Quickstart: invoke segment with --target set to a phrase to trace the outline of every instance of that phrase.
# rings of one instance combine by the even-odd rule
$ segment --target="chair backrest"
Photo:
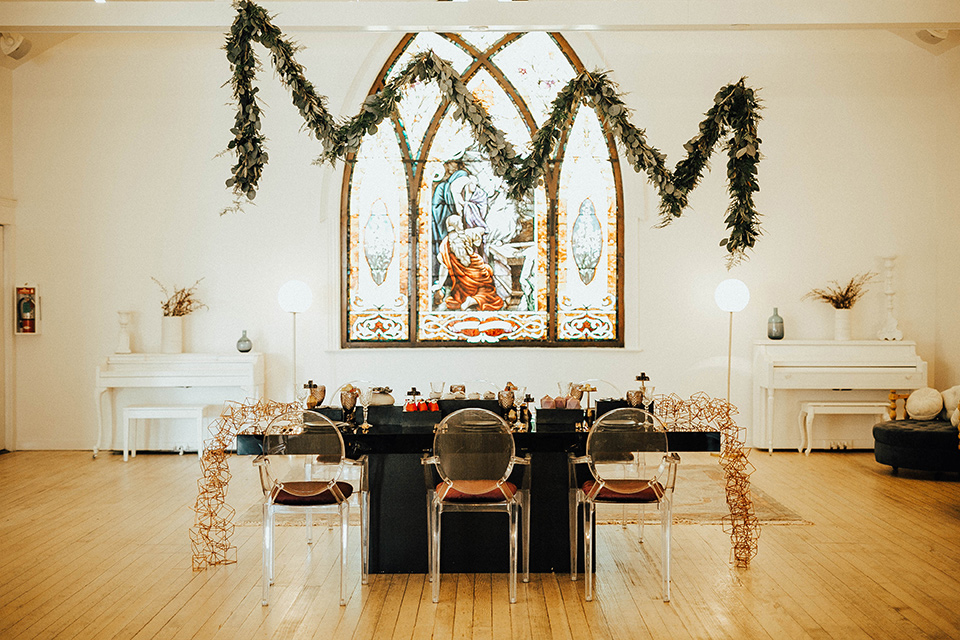
[[[437,460],[437,470],[442,480],[447,486],[446,490],[453,489],[466,494],[479,495],[500,487],[510,475],[514,464],[515,447],[512,433],[503,418],[488,409],[466,408],[454,412],[443,418],[437,427],[434,440],[434,455]]]
[[[289,493],[306,496],[319,494],[336,483],[342,473],[345,455],[345,445],[340,431],[334,423],[321,414],[310,411],[295,410],[279,415],[270,422],[264,433],[263,455],[258,459],[259,463],[261,486],[265,495],[276,494],[281,488]],[[298,483],[295,489],[283,484],[290,482]],[[310,487],[303,487],[304,480],[312,482]]]
[[[634,408],[619,408],[605,413],[594,422],[587,437],[586,452],[589,459],[589,468],[597,480],[623,479],[649,479],[656,472],[664,457],[669,451],[666,431],[660,419],[645,410]]]

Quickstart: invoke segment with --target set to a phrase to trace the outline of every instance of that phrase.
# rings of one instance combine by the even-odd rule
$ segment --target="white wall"
[[[268,395],[282,400],[289,395],[291,322],[275,303],[278,286],[294,277],[308,281],[317,296],[314,307],[298,318],[299,383],[310,377],[332,390],[354,377],[392,386],[399,397],[412,384],[425,389],[430,381],[484,379],[529,385],[536,396],[556,391],[556,381],[601,377],[626,388],[643,369],[660,391],[725,393],[727,318],[713,303],[713,287],[727,275],[720,246],[726,198],[723,155],[691,199],[691,212],[665,230],[654,230],[656,204],[642,178],[624,173],[627,223],[627,350],[517,349],[339,350],[339,210],[342,170],[310,166],[321,147],[300,130],[300,118],[269,69],[260,76],[270,159],[256,203],[241,214],[217,215],[231,198],[223,186],[232,160],[214,157],[228,142],[232,119],[222,37],[212,34],[80,34],[13,71],[14,187],[17,200],[16,279],[40,285],[44,302],[43,336],[16,342],[17,445],[22,448],[78,448],[91,446],[97,429],[93,398],[94,367],[115,348],[118,310],[135,310],[135,351],[159,350],[159,292],[150,277],[182,286],[202,277],[200,296],[211,307],[188,318],[187,349],[199,352],[230,352],[243,328],[268,359]],[[719,87],[746,74],[765,102],[759,205],[766,231],[750,261],[731,272],[751,285],[753,299],[735,321],[733,394],[745,424],[750,420],[751,341],[765,337],[765,319],[779,306],[789,338],[827,338],[833,331],[829,307],[799,298],[810,288],[881,267],[879,256],[892,249],[900,255],[897,275],[899,324],[935,372],[942,366],[960,371],[960,356],[937,349],[938,325],[956,318],[954,297],[945,294],[947,250],[933,250],[947,232],[956,237],[957,193],[944,193],[941,181],[959,171],[957,122],[944,105],[956,104],[957,50],[938,58],[886,32],[624,33],[568,37],[588,67],[612,68],[638,123],[675,164]],[[308,75],[338,115],[352,115],[396,42],[397,35],[295,33]],[[879,282],[854,310],[854,338],[872,338],[884,315]]]
[[[13,156],[12,143],[12,73],[10,69],[0,67],[0,198],[11,198],[13,181],[13,171],[12,164]]]
[[[0,67],[0,224],[9,224],[14,214],[13,186],[12,85],[12,73],[10,69]],[[0,449],[7,448],[8,442],[13,442],[13,424],[7,425],[6,399],[0,396]],[[6,363],[9,353],[6,321],[0,321],[0,327],[3,327],[2,339],[0,339],[0,362]],[[0,389],[4,388],[6,381],[6,366],[0,364]],[[2,278],[4,259],[0,255],[0,282],[5,282]],[[3,246],[3,238],[0,234],[0,251]],[[6,287],[1,287],[6,298]],[[5,308],[0,301],[0,310]],[[7,436],[8,426],[11,436]],[[9,317],[4,313],[3,318]]]
[[[937,276],[936,357],[938,365],[935,387],[941,390],[960,383],[960,286],[960,182],[957,178],[957,169],[960,156],[957,135],[960,129],[960,76],[960,53],[954,50],[953,55],[943,56],[944,90],[939,105],[943,120],[940,128],[938,176],[938,194],[941,200],[936,247],[938,266]]]

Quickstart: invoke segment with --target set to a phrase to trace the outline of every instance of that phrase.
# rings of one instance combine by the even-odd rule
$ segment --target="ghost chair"
[[[593,599],[593,539],[597,504],[630,504],[642,509],[647,505],[656,504],[660,511],[662,552],[662,598],[664,602],[670,601],[670,555],[673,494],[679,455],[669,452],[666,432],[660,419],[646,411],[634,408],[620,408],[606,413],[595,421],[588,434],[584,456],[569,458],[570,491],[570,530],[571,580],[577,580],[577,537],[579,508],[583,507],[585,596],[588,601]],[[577,480],[578,465],[586,465],[590,472],[587,479]],[[643,518],[641,513],[638,524],[641,543]]]
[[[432,586],[433,603],[439,602],[440,573],[441,517],[444,512],[506,512],[509,517],[509,599],[511,604],[517,601],[517,564],[519,515],[523,513],[523,582],[529,582],[529,567],[530,469],[524,469],[521,488],[509,480],[515,465],[529,466],[531,457],[516,457],[513,436],[507,423],[496,413],[485,409],[465,408],[445,416],[436,429],[432,454],[423,457],[428,484],[428,564]],[[436,479],[431,470],[435,470],[440,481],[435,484]]]
[[[343,438],[337,426],[324,416],[314,412],[297,410],[282,414],[271,421],[264,433],[263,453],[253,461],[258,468],[263,494],[263,522],[262,605],[268,605],[270,587],[274,581],[274,540],[275,518],[276,514],[303,514],[306,518],[307,545],[312,545],[312,515],[337,513],[340,520],[340,605],[346,605],[346,577],[349,522],[349,497],[358,492],[361,515],[361,583],[368,583],[368,525],[365,456],[353,461],[346,458]],[[361,466],[359,491],[341,478],[347,465]]]

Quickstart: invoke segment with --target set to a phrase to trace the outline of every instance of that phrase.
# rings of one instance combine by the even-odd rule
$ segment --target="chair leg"
[[[646,504],[640,503],[638,510],[638,540],[641,545],[644,541],[644,530],[645,522]]]
[[[341,540],[340,559],[340,605],[342,606],[346,604],[345,596],[346,590],[347,562],[349,526],[349,502],[345,501],[339,504],[340,520],[340,536]]]
[[[592,602],[593,596],[593,537],[595,517],[595,508],[594,503],[588,500],[584,502],[584,545],[585,589],[585,599]]]
[[[269,603],[269,594],[270,586],[273,581],[273,528],[272,515],[269,504],[265,502],[263,505],[262,524],[263,547],[262,552],[262,605],[266,607]]]
[[[360,492],[361,546],[361,582],[365,585],[369,583],[369,491]]]
[[[518,505],[515,501],[509,508],[509,588],[509,598],[511,605],[517,602],[517,563],[518,541]]]
[[[672,509],[671,500],[667,499],[661,503],[662,553],[662,598],[664,602],[670,602],[670,585],[671,581],[670,572],[671,539],[672,519]]]
[[[431,506],[432,514],[432,528],[430,532],[432,557],[432,599],[434,603],[439,603],[440,578],[440,574],[441,520],[442,511],[438,502],[435,501]]]
[[[523,583],[529,583],[530,579],[530,494],[528,491],[523,493],[523,505],[522,503],[523,523],[522,527],[523,531]]]
[[[577,581],[577,568],[578,546],[577,542],[578,526],[578,507],[579,503],[577,490],[571,490],[569,493],[569,526],[570,548],[570,577],[571,581]]]
[[[433,582],[433,558],[434,554],[433,547],[433,511],[434,507],[433,500],[433,492],[427,492],[427,542],[428,550],[428,581]]]

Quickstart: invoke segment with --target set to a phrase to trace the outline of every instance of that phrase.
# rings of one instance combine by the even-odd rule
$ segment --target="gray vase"
[[[237,348],[239,352],[244,353],[251,351],[252,347],[252,342],[247,336],[247,331],[243,329],[241,338],[237,342]]]
[[[774,313],[768,320],[768,327],[767,334],[769,339],[774,340],[781,340],[784,336],[784,331],[783,318],[778,313],[778,308],[774,308]]]

